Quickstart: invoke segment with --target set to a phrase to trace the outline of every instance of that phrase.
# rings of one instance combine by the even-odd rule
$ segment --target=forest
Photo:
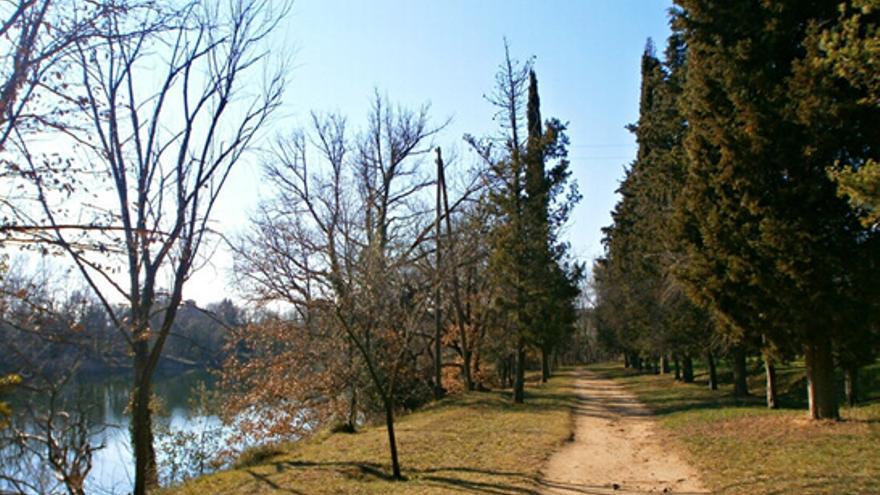
[[[642,79],[639,121],[630,127],[639,142],[638,155],[618,188],[621,198],[612,213],[614,223],[604,230],[606,253],[594,265],[597,327],[604,346],[624,354],[627,366],[668,370],[672,364],[685,382],[693,380],[693,360],[700,357],[709,370],[709,387],[717,388],[715,362],[719,355],[730,359],[736,395],[747,395],[746,356],[760,355],[766,371],[767,407],[777,407],[775,367],[778,363],[804,359],[808,380],[809,414],[812,419],[839,418],[834,368],[844,370],[846,403],[857,403],[859,369],[875,361],[880,340],[877,323],[877,188],[878,98],[876,4],[868,2],[754,9],[746,2],[724,7],[684,1],[671,20],[675,28],[661,57],[650,41],[641,60]]]
[[[610,473],[626,481],[562,480],[555,467],[576,461],[599,466],[605,454],[572,454],[562,444],[581,445],[607,425],[588,414],[592,406],[627,421],[649,421],[631,402],[644,402],[664,429],[659,388],[645,390],[668,376],[667,390],[695,391],[707,407],[753,405],[752,395],[763,391],[767,410],[796,409],[804,424],[865,428],[867,439],[879,438],[875,416],[880,352],[880,0],[676,0],[667,13],[671,33],[659,49],[649,37],[640,60],[639,118],[626,126],[638,145],[624,170],[609,223],[601,232],[602,254],[585,260],[568,229],[578,227],[577,204],[592,209],[574,178],[568,115],[548,116],[539,91],[540,61],[516,43],[516,32],[499,41],[493,87],[477,88],[490,108],[484,119],[495,130],[467,133],[446,145],[445,133],[452,119],[434,113],[425,93],[423,104],[402,104],[375,87],[366,115],[314,109],[293,125],[282,119],[290,88],[300,69],[293,59],[270,48],[294,4],[287,1],[11,0],[0,5],[0,493],[91,493],[102,491],[90,482],[109,439],[95,433],[119,427],[96,423],[95,411],[109,407],[87,397],[82,383],[111,379],[123,381],[130,484],[123,491],[138,495],[180,488],[180,493],[251,493],[249,482],[283,492],[286,483],[317,483],[298,493],[594,493],[588,487],[649,491],[640,474]],[[709,493],[725,483],[694,460],[695,447],[664,440],[657,456],[670,461],[661,473],[682,473],[678,481],[658,481],[661,490]],[[192,393],[203,430],[174,431],[172,406],[156,391],[199,372],[211,377]],[[257,207],[247,211],[247,226],[230,233],[223,214],[236,195],[235,170],[251,165],[260,178]],[[187,288],[219,253],[231,257],[228,284],[189,300]],[[865,466],[857,485],[815,485],[817,492],[770,487],[768,493],[837,493],[835,490],[880,489],[880,472]],[[332,457],[381,440],[369,460],[341,461]],[[337,469],[329,475],[286,479],[288,469]],[[559,79],[541,79],[541,89],[551,95]],[[464,449],[498,448],[470,459]],[[237,491],[221,480],[243,476]],[[852,455],[870,462],[871,447]]]

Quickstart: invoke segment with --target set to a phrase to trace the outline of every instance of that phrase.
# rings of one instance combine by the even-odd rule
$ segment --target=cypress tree
[[[837,1],[726,2],[718,0],[677,0],[676,22],[683,31],[688,48],[688,72],[683,109],[690,128],[685,143],[688,154],[688,172],[684,198],[677,218],[688,256],[679,273],[693,296],[705,304],[722,323],[726,339],[736,343],[765,336],[773,345],[800,345],[806,359],[810,417],[817,419],[838,417],[832,346],[861,331],[849,318],[853,307],[869,307],[865,291],[857,288],[873,264],[864,229],[839,196],[825,169],[846,151],[845,128],[822,128],[820,120],[807,119],[802,96],[811,91],[799,73],[808,53],[807,37],[811,27],[836,22]]]
[[[490,101],[499,107],[506,118],[505,127],[507,146],[502,156],[496,155],[491,141],[479,141],[470,136],[464,137],[489,165],[489,207],[494,216],[489,263],[496,294],[495,304],[510,331],[513,356],[513,401],[518,404],[524,401],[524,375],[527,346],[537,346],[542,350],[544,375],[548,375],[550,352],[564,336],[572,331],[576,316],[574,303],[578,293],[577,284],[582,272],[581,266],[570,261],[568,246],[557,239],[558,231],[566,221],[574,205],[580,198],[575,184],[569,182],[571,174],[567,157],[568,138],[565,133],[566,126],[556,119],[549,119],[542,123],[536,76],[530,64],[517,64],[508,55],[496,78],[498,86]],[[526,122],[527,139],[520,141],[523,117]]]
[[[675,204],[684,183],[685,167],[682,140],[687,126],[677,107],[686,66],[685,51],[681,36],[670,37],[663,64],[656,56],[653,44],[649,39],[641,61],[642,80],[639,121],[628,127],[636,136],[638,144],[637,158],[629,168],[619,190],[621,198],[612,213],[613,225],[605,229],[606,258],[596,280],[601,303],[597,311],[597,322],[606,342],[612,342],[625,352],[632,349],[644,355],[680,354],[690,363],[690,356],[705,350],[711,341],[712,328],[707,313],[693,303],[673,275],[673,269],[679,262],[682,248],[678,239],[671,234]],[[684,376],[692,381],[692,370]],[[616,333],[613,339],[607,336]]]

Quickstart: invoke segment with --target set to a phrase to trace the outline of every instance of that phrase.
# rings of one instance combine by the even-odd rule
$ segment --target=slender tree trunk
[[[347,426],[350,432],[355,433],[357,426],[357,414],[358,400],[357,393],[358,383],[354,376],[351,376],[349,386],[350,390],[349,412],[347,421],[348,425]],[[354,345],[349,338],[346,346],[349,370],[353,369],[356,349]]]
[[[858,401],[858,395],[859,391],[858,386],[858,382],[859,368],[856,366],[847,366],[844,370],[846,404],[850,407],[854,407]]]
[[[666,374],[670,373],[669,359],[667,355],[666,356],[665,354],[661,356],[660,361],[660,370],[661,374]]]
[[[733,348],[733,370],[734,392],[734,396],[741,397],[748,396],[749,394],[747,379],[746,356],[745,349],[741,346],[737,346]]]
[[[508,381],[507,386],[512,389],[515,385],[516,365],[516,352],[508,356]]]
[[[353,380],[350,386],[350,393],[349,412],[347,422],[347,430],[353,433],[357,430],[357,387]]]
[[[392,478],[395,480],[402,480],[401,470],[399,462],[395,435],[394,424],[393,402],[389,398],[384,401],[386,417],[386,427],[388,435],[392,466]]]
[[[517,344],[515,377],[513,395],[513,399],[514,403],[524,403],[524,385],[525,363],[525,346],[522,338],[520,338]]]
[[[550,362],[550,358],[548,350],[542,346],[541,352],[542,358],[542,383],[546,383],[549,379],[551,375]]]
[[[681,379],[681,372],[680,361],[678,355],[674,355],[673,360],[674,377],[675,381],[680,381]]]
[[[764,356],[766,379],[766,395],[767,407],[771,409],[778,409],[776,372],[773,358],[765,351]]]
[[[463,365],[462,369],[464,382],[466,390],[471,391],[475,389],[471,371],[471,364],[472,358],[471,353],[469,349],[465,348],[462,353]],[[462,333],[465,329],[461,329]]]
[[[811,419],[839,419],[839,413],[833,375],[834,368],[829,339],[826,335],[809,340],[805,345],[805,356],[808,384],[808,391],[809,413]]]
[[[706,356],[709,375],[708,385],[711,391],[717,391],[718,389],[717,370],[714,355],[711,351],[707,351]]]
[[[481,380],[479,380],[481,367],[481,355],[477,352],[473,357],[473,367],[472,380],[471,384],[474,390],[481,389],[483,385]]]
[[[153,445],[153,438],[150,403],[152,393],[151,386],[151,372],[147,369],[148,355],[148,343],[144,340],[140,340],[135,343],[134,368],[136,386],[132,393],[132,421],[131,426],[132,442],[135,459],[135,478],[134,495],[145,495],[147,491],[158,487],[155,452]]]
[[[624,367],[626,368],[630,368],[630,360],[629,353],[625,352],[623,353],[624,363]]]
[[[686,355],[683,359],[683,369],[682,378],[683,382],[688,383],[694,383],[694,374],[693,361],[690,355]],[[713,367],[714,369],[714,362]]]

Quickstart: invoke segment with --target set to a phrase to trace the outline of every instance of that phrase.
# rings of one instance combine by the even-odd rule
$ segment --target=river
[[[129,417],[125,411],[131,387],[126,380],[127,375],[117,376],[93,377],[81,378],[66,387],[87,404],[90,429],[89,437],[92,445],[104,445],[93,454],[93,466],[86,480],[87,493],[116,494],[130,493],[133,482],[133,461],[129,429]],[[168,449],[161,447],[162,441],[169,439],[168,432],[187,433],[209,432],[213,434],[221,430],[218,417],[201,415],[193,409],[193,402],[201,383],[209,387],[214,382],[209,373],[201,371],[190,371],[186,373],[158,375],[154,382],[154,392],[159,404],[154,423],[158,443],[157,454],[162,475],[166,481],[171,475],[176,479],[192,470],[193,456],[187,451],[188,458],[180,460],[181,452],[178,448],[176,463],[172,463],[167,454]],[[219,438],[207,438],[215,445],[221,445],[223,440]],[[0,492],[11,487],[0,484]]]

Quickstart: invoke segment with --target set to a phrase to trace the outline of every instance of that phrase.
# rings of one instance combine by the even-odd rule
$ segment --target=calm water
[[[89,412],[94,431],[91,436],[92,445],[104,444],[104,448],[97,451],[93,457],[93,466],[86,483],[87,493],[129,493],[133,484],[133,458],[130,443],[129,418],[125,411],[128,402],[130,387],[126,381],[127,376],[98,378],[91,377],[82,379],[71,386],[90,406]],[[212,384],[211,376],[205,372],[187,372],[183,374],[158,376],[154,383],[154,392],[161,402],[160,414],[154,420],[154,428],[157,432],[157,442],[161,440],[163,431],[216,431],[220,423],[216,417],[196,415],[191,409],[191,402],[200,383]],[[161,472],[167,460],[161,449],[157,448]]]

